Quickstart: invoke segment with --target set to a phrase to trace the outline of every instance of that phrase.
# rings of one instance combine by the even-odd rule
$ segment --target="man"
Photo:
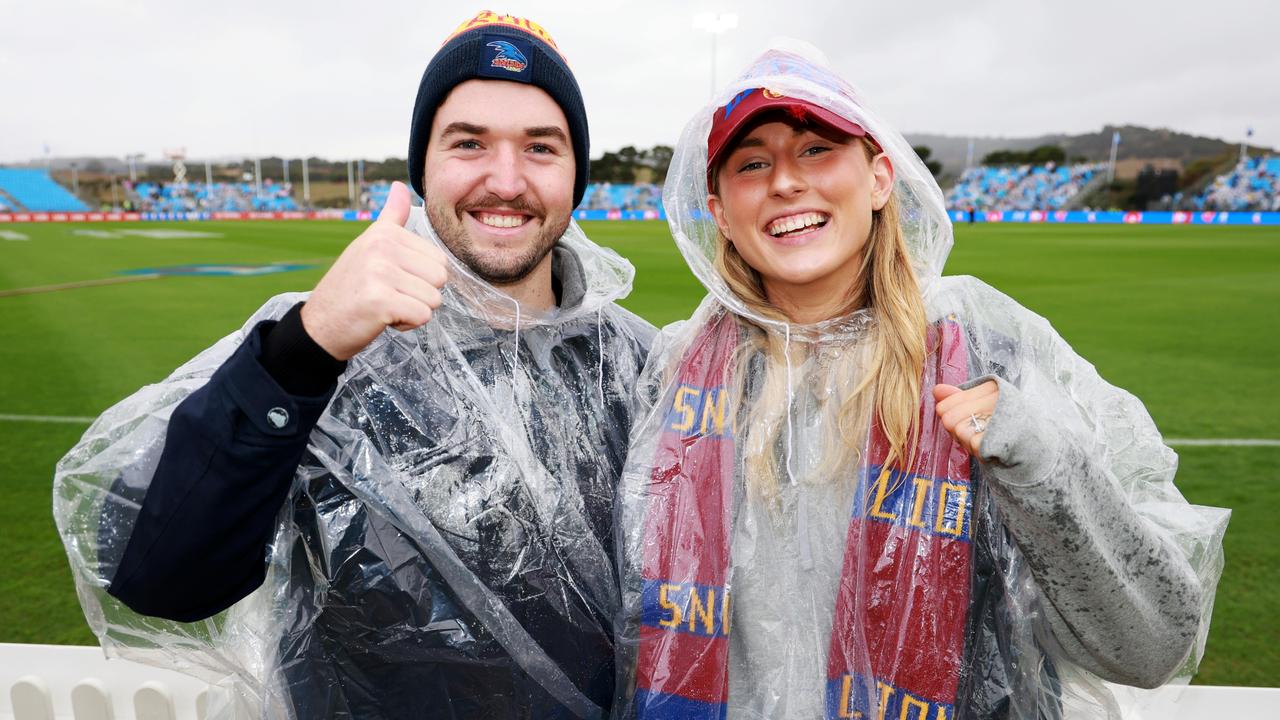
[[[410,175],[426,209],[410,208],[408,189],[397,182],[379,219],[349,245],[309,296],[275,297],[237,333],[107,412],[59,465],[54,507],[91,624],[108,650],[202,672],[232,691],[216,697],[210,714],[290,718],[497,717],[592,717],[606,713],[613,695],[612,619],[618,600],[613,558],[612,495],[627,449],[629,394],[647,353],[653,328],[613,303],[628,292],[633,269],[617,255],[591,244],[569,220],[586,187],[588,129],[578,86],[551,38],[533,22],[483,12],[452,35],[428,65],[417,94],[409,147]]]

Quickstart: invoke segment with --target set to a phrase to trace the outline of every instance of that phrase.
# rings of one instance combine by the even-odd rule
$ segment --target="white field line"
[[[4,290],[0,290],[0,297],[6,297],[56,291],[126,283],[161,278],[161,274],[146,274],[81,281],[41,286]]]
[[[1164,442],[1171,446],[1194,446],[1217,447],[1280,447],[1280,439],[1252,438],[1229,438],[1219,439],[1197,438],[1165,438]]]
[[[89,417],[67,416],[31,415],[11,414],[0,414],[0,421],[11,422],[42,423],[75,424],[89,424],[93,422],[95,418]]]
[[[1175,446],[1232,447],[1280,447],[1280,439],[1262,438],[1164,438],[1166,445]],[[96,419],[92,417],[69,416],[28,415],[22,414],[0,414],[0,422],[56,423],[65,424],[90,424]]]

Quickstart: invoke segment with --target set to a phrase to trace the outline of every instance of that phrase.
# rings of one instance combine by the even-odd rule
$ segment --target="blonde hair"
[[[918,424],[926,332],[924,305],[901,227],[896,195],[891,194],[886,204],[874,213],[856,284],[837,317],[868,307],[872,317],[869,341],[860,353],[844,347],[819,382],[831,382],[834,390],[821,409],[831,418],[820,424],[823,434],[821,476],[826,478],[858,456],[872,416],[889,442],[885,466],[913,461]],[[787,417],[791,392],[802,378],[792,378],[788,388],[790,369],[804,365],[806,343],[786,343],[783,337],[740,317],[750,340],[742,345],[735,361],[734,407],[743,408],[752,357],[765,356],[763,377],[742,416],[741,428],[748,485],[768,499],[777,498],[779,446]],[[713,264],[728,286],[755,314],[787,323],[789,319],[767,299],[759,273],[749,266],[728,240],[719,235]],[[870,161],[880,150],[866,138],[858,138]]]

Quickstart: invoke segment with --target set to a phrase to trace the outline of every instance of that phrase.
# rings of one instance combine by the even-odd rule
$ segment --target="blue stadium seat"
[[[292,184],[264,180],[260,193],[249,183],[182,183],[156,184],[148,182],[137,183],[132,189],[132,199],[143,211],[166,212],[236,212],[259,211],[271,212],[294,211],[300,209],[292,196]]]
[[[1201,192],[1185,203],[1181,194],[1173,199],[1185,209],[1219,211],[1280,211],[1280,156],[1248,157],[1241,161],[1228,173],[1217,177]]]
[[[654,184],[631,184],[589,183],[585,189],[583,199],[577,209],[585,210],[630,211],[657,211],[661,209],[661,187]]]
[[[1060,166],[1050,164],[1037,166],[981,166],[965,170],[956,185],[946,193],[946,203],[949,208],[960,209],[971,207],[978,211],[1035,210],[1056,210],[1061,208],[1095,179],[1105,166],[1100,164],[1077,164]]]
[[[83,212],[89,209],[86,204],[52,179],[46,170],[23,168],[0,168],[0,187],[15,201],[28,211]]]

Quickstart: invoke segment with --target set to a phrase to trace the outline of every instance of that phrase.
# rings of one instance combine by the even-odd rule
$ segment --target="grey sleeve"
[[[1157,530],[1139,516],[1122,491],[1095,459],[1074,443],[1069,433],[1056,431],[1054,420],[1010,382],[993,375],[966,382],[966,388],[993,379],[1000,386],[997,404],[979,449],[983,474],[1008,529],[1026,559],[1043,594],[1048,624],[1063,653],[1075,663],[1109,681],[1142,687],[1157,687],[1178,670],[1195,645],[1200,619],[1201,585],[1188,563]]]

